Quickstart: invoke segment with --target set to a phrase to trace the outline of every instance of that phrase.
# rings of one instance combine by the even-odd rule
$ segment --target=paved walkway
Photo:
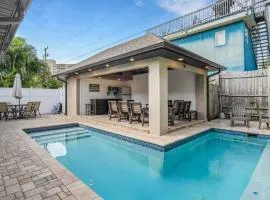
[[[33,140],[21,130],[24,128],[32,128],[36,127],[70,123],[79,122],[86,125],[99,128],[119,134],[154,143],[161,145],[166,145],[198,133],[212,127],[241,131],[252,132],[270,135],[270,130],[266,128],[258,131],[258,122],[252,122],[249,129],[243,126],[229,127],[229,121],[223,120],[217,120],[188,127],[170,134],[162,136],[157,136],[146,134],[143,132],[119,125],[117,126],[98,121],[92,121],[88,118],[82,117],[50,116],[46,116],[41,118],[27,120],[5,121],[0,121],[0,200],[27,199],[39,200],[40,199],[63,199],[67,200],[80,199],[94,200],[101,199],[95,192],[90,189],[67,170],[44,150]]]
[[[49,124],[54,124],[63,123],[63,121],[68,122],[69,120],[63,120],[52,118],[42,118],[35,120],[0,121],[0,200],[22,200],[26,199],[37,200],[43,199],[50,200],[57,200],[61,199],[66,200],[86,199],[95,200],[100,199],[97,195],[73,175],[41,148],[38,144],[22,131],[22,128],[30,127],[45,126]]]

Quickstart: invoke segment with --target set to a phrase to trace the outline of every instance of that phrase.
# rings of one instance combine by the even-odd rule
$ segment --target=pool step
[[[75,135],[87,134],[90,133],[86,130],[81,130],[83,131],[75,131],[67,133],[60,133],[47,135],[39,136],[33,136],[31,137],[37,141],[51,139],[62,137],[67,137]]]
[[[61,137],[62,136],[51,138],[41,138],[35,141],[41,145],[50,143],[59,142],[67,141],[71,140],[85,138],[85,137],[89,137],[92,135],[88,133],[81,133],[77,134],[63,136]]]
[[[45,136],[58,134],[62,134],[62,133],[64,134],[76,131],[82,131],[87,130],[81,127],[75,127],[73,128],[69,128],[54,130],[44,131],[29,133],[30,136],[33,137]]]

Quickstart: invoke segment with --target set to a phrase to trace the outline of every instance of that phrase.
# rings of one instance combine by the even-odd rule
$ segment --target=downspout
[[[67,81],[60,78],[58,77],[60,76],[56,76],[57,80],[58,80],[64,83],[65,85],[65,113],[63,114],[67,115]]]
[[[209,106],[210,108],[209,103],[209,78],[210,78],[216,75],[219,75],[221,71],[219,67],[218,72],[215,73],[208,76],[207,77],[207,121],[211,120],[210,119],[209,112]],[[219,88],[220,86],[220,76],[219,78]]]

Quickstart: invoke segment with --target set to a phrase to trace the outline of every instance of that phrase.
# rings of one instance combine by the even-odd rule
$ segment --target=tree
[[[36,52],[35,48],[31,45],[27,43],[25,39],[21,37],[15,37],[12,42],[6,53],[5,57],[3,59],[0,63],[0,87],[12,87],[13,83],[16,73],[20,73],[22,81],[22,86],[27,88],[31,87],[42,88],[58,88],[62,86],[62,83],[55,78],[51,76],[48,66],[44,61],[39,59]]]

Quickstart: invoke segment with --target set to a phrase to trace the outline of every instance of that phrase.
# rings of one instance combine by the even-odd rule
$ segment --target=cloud
[[[135,0],[134,2],[136,6],[140,7],[144,6],[144,4],[143,0]]]
[[[158,6],[169,12],[175,13],[177,15],[183,15],[199,9],[211,4],[214,1],[212,0],[157,0],[157,2]]]

